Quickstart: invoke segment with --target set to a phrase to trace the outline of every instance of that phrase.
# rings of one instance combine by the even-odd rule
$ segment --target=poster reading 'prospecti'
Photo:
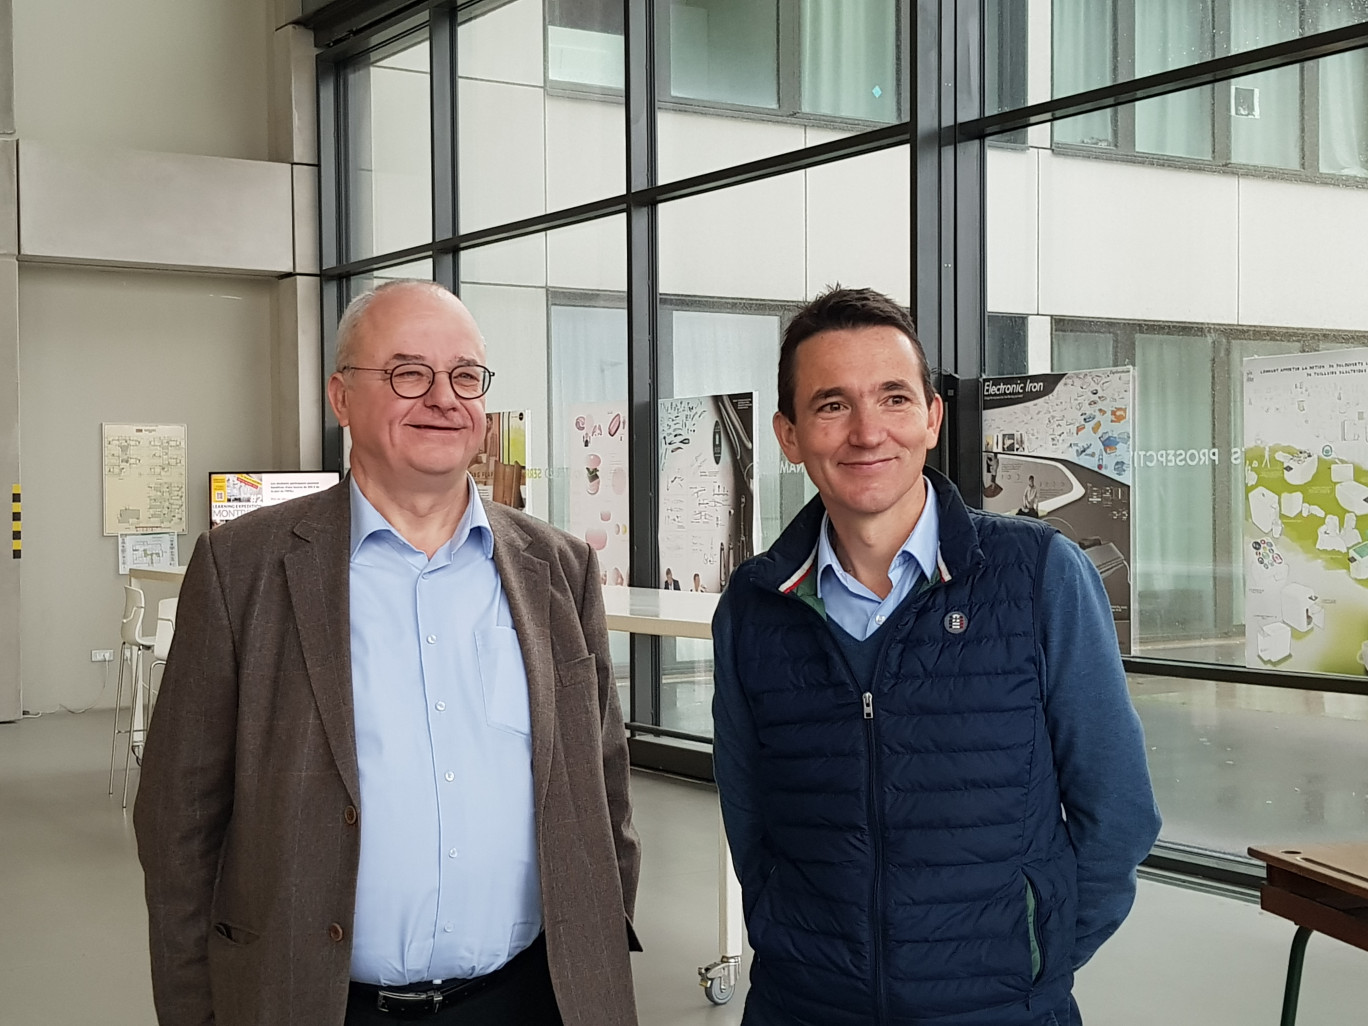
[[[1041,518],[1081,546],[1101,576],[1111,608],[1122,653],[1131,652],[1132,560],[1131,490],[1133,478],[1133,369],[1128,367],[984,379],[984,424],[983,505],[988,511]]]
[[[1363,675],[1368,651],[1368,457],[1368,349],[1250,359],[1244,360],[1244,518],[1243,545],[1246,609],[1246,666]]]

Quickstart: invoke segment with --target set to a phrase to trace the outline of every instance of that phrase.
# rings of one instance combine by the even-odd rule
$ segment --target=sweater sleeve
[[[1123,922],[1134,902],[1137,867],[1157,838],[1161,822],[1151,786],[1141,724],[1130,699],[1107,594],[1095,568],[1076,544],[1059,534],[1050,543],[1041,588],[1042,634],[1046,682],[1045,708],[1066,823],[1077,861],[1078,906],[1073,966],[1082,967]]]
[[[723,592],[713,619],[714,662],[714,775],[719,791],[723,821],[734,865],[743,890],[743,904],[747,914],[756,900],[764,877],[762,835],[758,775],[759,743],[749,704],[742,690],[735,663],[734,630],[731,613],[731,590]]]

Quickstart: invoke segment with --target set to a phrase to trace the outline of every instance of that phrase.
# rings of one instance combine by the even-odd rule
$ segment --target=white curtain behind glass
[[[1368,178],[1368,51],[1360,50],[1320,60],[1319,65],[1319,131],[1320,143],[1319,166],[1323,172]],[[1368,0],[1330,0],[1322,11],[1320,28],[1324,30],[1368,21]]]
[[[1233,80],[1231,89],[1253,89],[1258,91],[1258,117],[1237,116],[1230,113],[1232,160],[1236,163],[1295,169],[1301,167],[1301,105],[1300,68],[1290,67]],[[1300,16],[1295,0],[1231,0],[1231,50],[1235,53],[1295,38],[1300,34]]]
[[[1210,58],[1212,53],[1210,0],[1144,0],[1135,6],[1135,72],[1138,77],[1187,66]],[[1211,88],[1204,87],[1140,102],[1135,107],[1136,150],[1140,152],[1204,159],[1212,158]]]
[[[1058,97],[1109,84],[1114,78],[1114,4],[1101,0],[1055,0],[1053,7],[1053,95]],[[1054,138],[1058,142],[1103,146],[1115,146],[1110,111],[1100,111],[1057,122],[1054,129]]]
[[[563,528],[568,526],[568,432],[564,429],[570,404],[593,402],[620,402],[625,409],[627,401],[627,323],[625,309],[567,306],[552,306],[550,313],[551,339],[549,396],[550,402],[549,448],[551,477],[549,491],[551,522]]]
[[[802,0],[802,109],[806,111],[892,123],[898,121],[896,69],[896,17],[894,0]]]

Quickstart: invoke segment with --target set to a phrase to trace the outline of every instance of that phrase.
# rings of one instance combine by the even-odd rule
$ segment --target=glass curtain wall
[[[496,378],[486,408],[523,426],[527,478],[518,499],[527,511],[585,538],[597,551],[605,588],[659,588],[667,580],[709,603],[739,561],[770,543],[813,492],[803,472],[783,459],[772,431],[779,339],[792,311],[830,283],[869,284],[911,302],[910,127],[889,137],[885,129],[908,118],[910,77],[904,64],[909,11],[899,0],[675,0],[635,5],[636,15],[652,14],[653,38],[638,31],[636,66],[625,60],[633,27],[620,4],[591,0],[507,0],[438,7],[374,40],[348,40],[321,64],[324,102],[335,101],[338,244],[325,276],[331,308],[384,278],[408,275],[445,281],[466,300],[486,337]],[[704,773],[711,734],[711,644],[699,639],[634,637],[612,635],[613,662],[638,757],[647,742],[705,758],[670,766]],[[669,403],[694,401],[722,410],[735,479],[748,481],[740,515],[713,501],[718,523],[672,535],[663,442],[627,423],[656,424]],[[375,140],[386,132],[410,135],[404,158],[409,177],[392,185],[386,217],[351,199],[378,160]],[[375,100],[377,77],[399,51],[421,74],[406,97]],[[818,145],[837,148],[817,164],[807,156]],[[676,196],[669,182],[693,178]]]
[[[603,0],[487,0],[434,8],[373,38],[344,40],[322,57],[325,325],[353,290],[404,265],[462,291],[506,365],[489,408],[524,413],[529,431],[526,508],[583,535],[599,549],[606,585],[705,591],[724,583],[744,544],[763,547],[812,493],[804,475],[780,460],[770,431],[776,346],[791,311],[828,284],[872,285],[914,306],[932,361],[956,377],[959,404],[984,375],[1134,368],[1133,554],[1126,566],[1134,617],[1129,671],[1166,817],[1165,845],[1237,856],[1245,845],[1284,836],[1331,839],[1364,828],[1368,691],[1360,669],[1292,673],[1279,643],[1301,644],[1364,591],[1349,558],[1368,533],[1351,507],[1368,484],[1364,411],[1346,407],[1329,455],[1291,439],[1248,446],[1246,358],[1347,359],[1368,348],[1363,237],[1368,230],[1368,27],[1366,0],[959,1],[954,5],[866,0],[640,0],[628,6]],[[703,774],[707,763],[659,753],[707,754],[711,655],[705,641],[615,638],[613,656],[639,759]],[[741,524],[709,523],[668,538],[668,403],[714,410],[721,452],[753,469]],[[1258,557],[1274,550],[1345,575],[1276,603],[1249,588]],[[1278,58],[1139,98],[1122,96],[1131,80],[1247,53]],[[982,426],[955,414],[938,458],[962,484],[980,475]],[[1304,62],[1297,47],[1327,31],[1339,32],[1341,52]],[[426,81],[407,101],[382,101],[390,71]],[[1115,101],[1072,118],[1071,94],[1112,89]],[[633,427],[625,455],[597,447],[615,418]],[[740,442],[737,396],[752,397],[748,454]],[[1250,533],[1251,512],[1285,530],[1266,544]],[[1287,484],[1310,469],[1317,494]],[[1044,123],[1018,114],[1045,105]],[[939,24],[944,38],[912,39]],[[376,147],[389,131],[408,141]],[[914,51],[935,66],[909,67]]]
[[[1129,419],[1131,687],[1150,745],[1152,772],[1165,821],[1162,843],[1172,851],[1214,853],[1238,865],[1249,845],[1291,837],[1303,843],[1360,838],[1367,822],[1368,693],[1361,665],[1332,653],[1368,636],[1368,573],[1356,579],[1351,549],[1366,537],[1356,515],[1359,481],[1368,486],[1368,420],[1344,389],[1289,386],[1271,405],[1245,407],[1261,365],[1244,361],[1270,357],[1352,378],[1368,397],[1367,321],[1355,282],[1368,273],[1368,256],[1351,240],[1368,226],[1368,193],[1353,172],[1362,117],[1362,49],[1053,121],[1006,140],[986,138],[986,368],[1001,374],[1054,374],[1132,367],[1135,392]],[[1300,38],[1312,26],[1356,24],[1362,12],[1245,0],[1113,6],[1129,20],[1113,32],[1135,63],[1121,70],[1130,77],[1183,67],[1217,56]],[[1086,36],[1100,9],[1055,0],[1053,90],[1107,84]],[[1319,461],[1344,487],[1287,484]],[[1292,597],[1308,595],[1308,618],[1294,623]],[[1114,160],[1126,148],[1166,160]],[[1276,491],[1276,513],[1264,518],[1263,497]],[[1274,650],[1265,638],[1285,636],[1289,651]],[[1269,614],[1272,579],[1276,578],[1276,614]],[[1118,127],[1107,140],[1099,125]]]

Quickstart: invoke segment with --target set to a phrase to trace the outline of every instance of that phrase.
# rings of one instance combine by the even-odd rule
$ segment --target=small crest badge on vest
[[[969,624],[968,616],[960,611],[952,611],[945,616],[944,621],[944,626],[946,631],[952,634],[961,634],[966,631]]]

